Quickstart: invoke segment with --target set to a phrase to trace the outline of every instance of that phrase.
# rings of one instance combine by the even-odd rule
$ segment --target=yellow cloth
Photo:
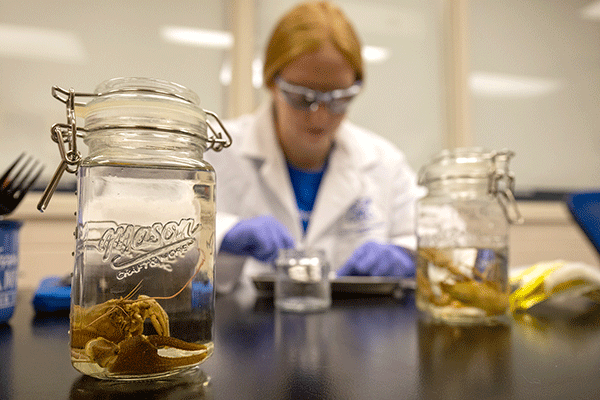
[[[513,289],[509,299],[512,312],[526,310],[539,303],[553,297],[574,297],[585,296],[600,303],[600,271],[595,267],[580,262],[568,262],[561,260],[537,263],[510,278],[510,284]]]

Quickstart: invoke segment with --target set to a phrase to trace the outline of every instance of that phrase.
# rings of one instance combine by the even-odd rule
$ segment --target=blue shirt
[[[288,170],[299,210],[304,232],[306,232],[314,205],[320,183],[325,171],[326,166],[319,171],[314,172],[295,168],[288,164]]]

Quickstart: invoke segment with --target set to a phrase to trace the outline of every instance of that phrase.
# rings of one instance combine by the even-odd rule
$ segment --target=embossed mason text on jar
[[[77,173],[78,214],[71,306],[71,362],[82,373],[102,379],[135,380],[165,377],[195,368],[213,353],[215,238],[215,170],[202,157],[208,149],[219,150],[230,145],[231,140],[215,115],[200,108],[198,97],[186,88],[170,82],[145,78],[117,78],[101,83],[91,95],[53,87],[53,95],[67,105],[67,124],[54,124],[51,137],[59,146],[61,162],[37,208],[45,209],[62,172]],[[77,137],[88,146],[88,154],[83,158],[77,148]],[[213,130],[207,115],[217,122],[221,129]],[[84,119],[84,127],[77,127],[77,117]]]

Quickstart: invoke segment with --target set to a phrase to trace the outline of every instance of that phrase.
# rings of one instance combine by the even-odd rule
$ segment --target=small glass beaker
[[[331,304],[331,293],[329,275],[329,265],[322,250],[300,249],[281,249],[275,262],[276,269],[275,292],[275,306],[282,311],[297,312],[313,312],[327,310]]]

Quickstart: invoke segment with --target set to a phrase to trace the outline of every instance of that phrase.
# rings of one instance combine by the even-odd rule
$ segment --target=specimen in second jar
[[[418,253],[417,282],[418,287],[417,304],[420,309],[429,311],[434,315],[447,317],[455,314],[459,317],[496,316],[505,314],[509,304],[509,294],[506,270],[507,248],[492,249],[470,248],[444,248],[420,247]]]

